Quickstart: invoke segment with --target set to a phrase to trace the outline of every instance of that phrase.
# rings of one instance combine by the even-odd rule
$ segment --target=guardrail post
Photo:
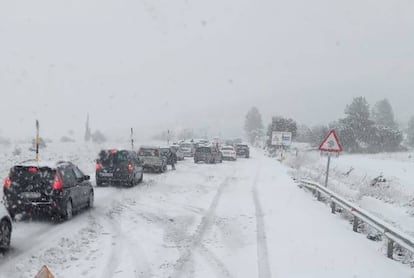
[[[359,220],[354,214],[353,225],[353,230],[354,232],[358,232],[358,228]]]
[[[394,245],[394,241],[388,238],[387,241],[387,257],[391,259],[393,259],[393,253]]]
[[[332,199],[331,204],[331,211],[334,215],[336,211],[336,204]]]

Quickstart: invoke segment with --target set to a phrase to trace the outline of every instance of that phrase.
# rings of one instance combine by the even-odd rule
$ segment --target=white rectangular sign
[[[290,146],[292,143],[292,133],[290,132],[281,132],[273,131],[272,134],[272,145],[279,146]]]

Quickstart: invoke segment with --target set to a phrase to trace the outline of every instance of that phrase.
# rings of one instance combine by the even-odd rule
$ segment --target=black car
[[[194,156],[194,162],[197,163],[201,161],[205,162],[206,163],[221,163],[222,161],[222,155],[220,151],[217,147],[213,146],[201,146],[196,149]]]
[[[248,145],[244,144],[236,144],[236,146],[235,147],[237,156],[242,157],[249,158],[250,156],[250,150]]]
[[[143,181],[143,166],[136,153],[132,151],[126,150],[102,150],[99,154],[99,156],[96,162],[96,182],[97,186],[102,186],[103,184],[107,184],[122,185],[126,186],[131,187]]]
[[[73,163],[64,161],[47,163],[30,160],[14,166],[10,170],[9,176],[5,179],[4,188],[4,203],[12,219],[19,213],[28,215],[39,214],[47,214],[57,219],[71,219],[74,212],[86,207],[93,207],[94,193],[92,185],[89,181],[90,177],[86,175]]]

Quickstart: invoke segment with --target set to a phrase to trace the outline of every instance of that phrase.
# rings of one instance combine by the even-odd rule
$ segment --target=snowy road
[[[179,164],[176,171],[170,171],[164,175],[145,174],[144,183],[135,188],[95,188],[95,207],[78,215],[71,221],[57,225],[49,222],[20,222],[15,224],[11,251],[0,258],[0,277],[32,277],[43,264],[47,264],[57,277],[264,277],[414,277],[413,270],[399,263],[386,259],[381,244],[368,241],[363,235],[352,233],[350,225],[338,217],[330,214],[326,207],[298,188],[286,173],[287,169],[275,161],[257,154],[252,159],[213,165],[195,164],[189,159]]]

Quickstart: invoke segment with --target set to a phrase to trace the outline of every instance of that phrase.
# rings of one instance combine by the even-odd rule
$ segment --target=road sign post
[[[39,128],[40,130],[39,122],[40,121],[36,120],[36,132],[35,145],[36,145],[35,147],[36,151],[35,160],[38,161],[39,159],[39,143],[40,145]]]
[[[336,133],[334,130],[331,130],[327,136],[324,139],[320,145],[319,148],[322,154],[326,154],[328,158],[327,161],[327,166],[326,171],[325,182],[324,184],[326,188],[328,186],[331,158],[334,154],[337,157],[342,150],[342,146]],[[318,200],[320,200],[320,193],[318,190]]]
[[[131,142],[132,152],[134,149],[134,145],[133,132],[133,128],[131,128]]]

